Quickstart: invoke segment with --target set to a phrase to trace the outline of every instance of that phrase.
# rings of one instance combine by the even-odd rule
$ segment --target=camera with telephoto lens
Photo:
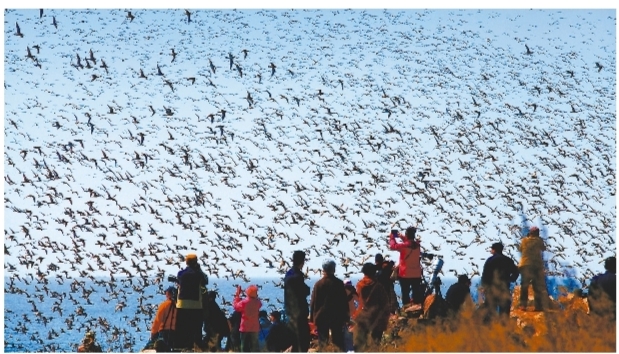
[[[169,282],[178,283],[178,279],[177,277],[173,275],[169,275],[167,279]]]

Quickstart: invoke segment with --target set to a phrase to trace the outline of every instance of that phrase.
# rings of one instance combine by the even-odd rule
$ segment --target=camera
[[[397,237],[399,234],[399,230],[395,229],[393,229],[392,228],[391,233],[394,237]]]
[[[169,282],[178,283],[178,279],[177,277],[173,275],[169,275],[167,279]]]

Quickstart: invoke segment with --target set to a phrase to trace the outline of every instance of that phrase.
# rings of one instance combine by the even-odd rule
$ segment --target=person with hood
[[[389,309],[389,298],[387,293],[383,286],[375,280],[376,266],[371,263],[365,263],[362,267],[363,278],[357,284],[357,292],[359,295],[359,307],[353,317],[355,324],[353,331],[354,351],[365,351],[371,341],[378,344],[382,337],[383,333],[387,328],[390,314]]]
[[[510,289],[510,284],[516,281],[519,275],[518,268],[513,260],[502,253],[504,248],[502,243],[493,243],[490,250],[492,256],[487,259],[484,265],[481,279],[485,300],[484,306],[488,312],[487,320],[494,312],[509,318],[511,303],[512,301]]]
[[[529,284],[533,288],[535,308],[535,311],[543,311],[546,288],[544,269],[544,264],[542,256],[543,252],[546,248],[544,243],[539,234],[540,230],[537,226],[531,227],[527,236],[522,240],[520,248],[521,258],[519,265],[519,271],[521,275],[521,284],[519,302],[519,310],[526,311],[527,307],[529,290]]]
[[[293,264],[291,269],[285,274],[284,281],[284,298],[285,312],[289,320],[288,324],[294,336],[294,344],[291,352],[308,352],[310,344],[310,330],[308,321],[309,309],[307,298],[310,294],[310,290],[309,286],[305,284],[305,278],[302,269],[305,262],[305,251],[294,251],[292,260]]]
[[[421,249],[419,241],[415,240],[417,229],[411,226],[406,229],[404,236],[401,236],[401,242],[397,242],[396,237],[400,233],[393,229],[389,237],[389,249],[399,251],[398,276],[398,281],[400,282],[402,303],[403,307],[411,302],[411,290],[412,292],[412,303],[417,304],[422,304],[424,299],[425,292],[422,283],[421,253]]]
[[[310,321],[314,323],[316,327],[320,343],[323,345],[329,342],[329,333],[331,333],[331,342],[343,352],[345,348],[344,343],[344,327],[350,318],[346,293],[343,281],[338,278],[334,275],[336,266],[335,260],[326,260],[322,265],[323,273],[323,277],[315,283],[311,296],[310,305]]]
[[[259,319],[259,312],[262,304],[258,296],[258,287],[255,285],[250,285],[245,291],[247,296],[245,299],[241,300],[240,296],[242,291],[239,284],[233,302],[234,310],[241,313],[240,334],[241,345],[240,346],[241,352],[257,352],[259,349],[259,342],[258,340],[260,328]]]
[[[197,254],[189,253],[185,258],[187,267],[179,272],[177,276],[178,286],[178,298],[176,302],[177,314],[177,321],[176,326],[177,334],[175,344],[178,348],[192,348],[196,345],[202,349],[205,349],[202,341],[202,328],[204,316],[202,306],[202,297],[205,293],[208,282],[207,276],[203,273],[198,262]]]

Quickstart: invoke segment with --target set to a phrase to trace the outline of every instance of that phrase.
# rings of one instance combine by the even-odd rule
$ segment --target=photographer
[[[206,349],[202,342],[202,325],[203,321],[202,298],[205,291],[208,280],[206,276],[200,268],[196,254],[190,253],[185,258],[187,267],[179,272],[177,278],[179,289],[178,298],[176,303],[176,307],[178,311],[176,327],[177,333],[177,340],[175,344],[180,348],[193,348],[195,344],[202,349]]]
[[[412,303],[417,304],[422,304],[424,297],[424,290],[422,284],[421,249],[419,241],[415,239],[417,229],[411,226],[406,229],[404,236],[401,237],[398,230],[393,230],[389,236],[389,246],[391,250],[396,250],[400,253],[399,260],[398,281],[399,279],[402,295],[402,303],[403,307],[411,302],[411,290],[412,292]],[[399,236],[403,242],[397,242],[395,238]]]

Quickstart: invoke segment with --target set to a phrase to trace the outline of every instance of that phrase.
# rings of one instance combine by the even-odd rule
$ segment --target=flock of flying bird
[[[181,269],[186,252],[196,251],[208,276],[244,284],[264,277],[281,278],[290,265],[292,250],[305,249],[310,257],[305,270],[309,278],[318,278],[323,258],[337,260],[341,277],[355,276],[378,251],[395,258],[386,245],[388,230],[417,224],[425,250],[449,258],[444,274],[479,276],[490,243],[502,240],[509,255],[519,258],[516,248],[523,225],[536,223],[546,231],[548,274],[575,277],[583,287],[602,258],[615,254],[615,110],[616,84],[614,39],[615,12],[506,11],[220,10],[5,10],[5,40],[4,200],[5,206],[4,266],[6,299],[26,298],[31,305],[24,314],[5,305],[5,350],[75,350],[61,339],[90,327],[115,339],[136,331],[146,333],[167,276]],[[89,305],[112,306],[124,325],[110,325],[110,318],[88,316]],[[6,347],[20,338],[30,341],[30,347]],[[219,300],[228,302],[235,289],[224,289]],[[121,349],[135,350],[141,343],[129,340]],[[266,281],[261,287],[281,287],[281,281]],[[69,292],[54,291],[56,283],[71,287]],[[529,23],[525,16],[533,16],[541,27]],[[34,334],[34,323],[45,325]]]

